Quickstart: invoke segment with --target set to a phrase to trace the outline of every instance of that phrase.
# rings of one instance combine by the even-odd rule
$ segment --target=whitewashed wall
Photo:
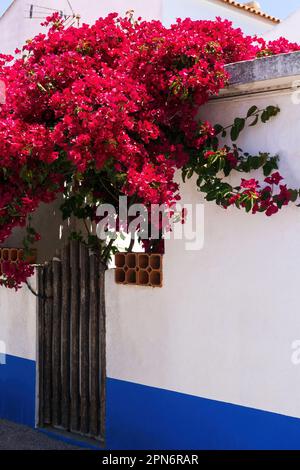
[[[173,22],[179,17],[183,18],[190,17],[194,19],[213,19],[218,16],[232,20],[235,26],[240,27],[248,34],[261,34],[271,30],[275,25],[271,22],[258,16],[222,3],[217,0],[168,0],[155,0],[148,2],[140,0],[90,0],[71,0],[73,10],[81,15],[82,22],[92,23],[98,18],[112,12],[117,12],[123,16],[128,10],[133,9],[136,17],[141,16],[146,20],[158,19],[167,25]],[[21,47],[27,39],[31,38],[44,29],[39,25],[43,20],[39,18],[28,19],[30,4],[60,10],[67,14],[71,13],[67,0],[15,0],[10,7],[0,19],[0,52],[5,53],[12,53],[17,47]],[[34,17],[44,16],[47,10],[34,8]]]
[[[231,6],[227,4],[222,3],[217,0],[187,0],[183,1],[179,0],[165,0],[163,3],[163,21],[167,24],[171,23],[177,18],[191,17],[193,20],[202,19],[214,20],[217,16],[228,19],[233,22],[234,27],[239,27],[247,34],[262,34],[274,28],[274,23],[266,19]]]
[[[300,33],[299,29],[300,13],[300,8],[298,10],[289,15],[286,19],[264,34],[265,39],[270,40],[274,40],[279,38],[284,37],[294,42],[300,42]]]
[[[1,287],[0,290],[0,342],[5,345],[5,354],[29,360],[36,361],[36,311],[37,305],[36,298],[25,285],[22,289],[17,292]],[[30,279],[30,283],[35,290],[36,288],[36,275]]]
[[[300,209],[292,206],[271,218],[261,215],[247,215],[234,209],[224,210],[213,204],[205,204],[205,246],[200,252],[186,252],[183,242],[167,241],[164,263],[164,287],[160,289],[116,286],[113,279],[113,272],[109,272],[107,286],[108,345],[108,376],[123,380],[279,413],[300,418],[299,390],[300,386],[300,368],[291,363],[292,342],[300,337],[299,293],[300,225]],[[246,130],[238,143],[249,152],[269,151],[281,156],[281,170],[290,185],[300,186],[300,136],[299,132],[300,106],[292,105],[290,92],[279,92],[219,100],[209,104],[203,111],[203,116],[228,126],[236,116],[243,116],[252,104],[262,107],[271,104],[281,106],[281,114],[270,123]],[[196,190],[194,182],[182,185],[183,201],[196,204],[203,200]]]

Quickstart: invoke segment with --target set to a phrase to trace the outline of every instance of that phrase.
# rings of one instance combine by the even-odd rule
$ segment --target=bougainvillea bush
[[[180,198],[179,187],[174,180],[176,169],[182,169],[184,178],[198,174],[197,184],[209,201],[215,201],[225,208],[231,205],[253,212],[264,212],[271,216],[298,195],[283,184],[277,169],[277,159],[264,153],[253,157],[242,153],[234,143],[230,148],[218,143],[229,131],[234,142],[247,123],[253,125],[259,120],[265,122],[278,113],[278,108],[270,106],[262,111],[253,106],[244,118],[237,118],[229,129],[195,119],[200,107],[227,85],[229,77],[225,69],[226,64],[300,49],[300,47],[283,39],[267,43],[261,39],[245,36],[240,29],[234,29],[229,21],[194,21],[186,19],[166,28],[158,21],[134,21],[131,16],[120,18],[115,14],[99,20],[92,26],[86,25],[65,29],[57,13],[47,20],[48,31],[27,42],[15,60],[11,57],[1,56],[0,77],[6,84],[6,103],[0,108],[0,244],[5,241],[14,227],[29,225],[27,241],[34,242],[39,237],[28,221],[41,202],[50,203],[60,194],[64,193],[64,202],[61,209],[64,217],[74,216],[87,221],[95,220],[97,207],[101,202],[117,203],[119,195],[127,195],[130,201],[148,205],[166,203],[169,207]],[[25,262],[17,266],[5,265],[1,283],[9,287],[18,287],[33,271]],[[262,187],[256,180],[243,178],[239,187],[232,188],[225,179],[233,170],[246,173],[259,168],[264,168],[266,179]]]

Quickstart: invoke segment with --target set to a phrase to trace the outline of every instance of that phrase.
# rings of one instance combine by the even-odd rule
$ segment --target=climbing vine
[[[200,191],[204,193],[206,201],[214,201],[226,209],[230,206],[235,206],[239,209],[243,209],[254,214],[258,212],[264,212],[268,217],[276,213],[291,202],[296,202],[300,194],[299,190],[287,188],[286,184],[282,184],[283,178],[278,171],[279,157],[262,152],[254,156],[244,152],[235,144],[240,134],[245,128],[248,120],[250,126],[254,126],[260,121],[265,124],[273,117],[277,116],[280,110],[277,106],[269,106],[261,110],[252,105],[245,118],[237,117],[232,125],[225,128],[220,125],[215,125],[212,134],[207,140],[200,152],[191,152],[192,157],[183,169],[183,181],[197,174],[197,185]],[[262,168],[264,179],[264,185],[254,178],[248,179],[242,178],[240,185],[233,187],[226,178],[233,172],[248,173]],[[220,146],[219,137],[226,138],[229,133],[233,146]]]
[[[41,203],[50,203],[63,193],[64,199],[61,209],[64,218],[77,217],[85,222],[88,243],[96,245],[102,259],[106,262],[113,244],[108,247],[89,232],[89,227],[97,221],[97,209],[102,202],[116,204],[120,195],[126,195],[131,203],[165,204],[169,207],[180,199],[180,187],[175,181],[175,171],[182,170],[184,180],[196,174],[198,187],[208,200],[226,208],[232,205],[252,213],[263,212],[270,216],[298,197],[298,191],[288,189],[278,171],[278,158],[265,153],[253,156],[242,152],[236,144],[239,135],[246,126],[268,121],[280,112],[275,105],[262,110],[252,106],[245,118],[238,117],[228,128],[197,120],[198,109],[229,83],[226,64],[300,49],[284,39],[267,43],[263,39],[246,36],[227,21],[205,21],[179,20],[168,29],[158,21],[135,21],[131,15],[120,19],[115,13],[99,20],[93,25],[65,29],[57,13],[44,23],[48,30],[27,42],[16,58],[0,56],[0,78],[6,85],[6,102],[0,108],[0,243],[4,243],[15,227],[27,227],[26,250],[40,238],[30,222],[31,216]],[[17,265],[3,264],[0,284],[17,289],[34,271],[25,261]],[[242,179],[239,186],[232,187],[226,178],[233,172],[247,173],[261,168],[266,176],[263,187],[254,179]],[[220,143],[228,135],[232,138],[232,146]]]

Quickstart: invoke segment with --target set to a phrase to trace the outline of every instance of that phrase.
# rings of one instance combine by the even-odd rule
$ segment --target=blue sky
[[[11,0],[0,0],[0,14],[4,13],[3,12],[7,7],[7,5],[8,7],[11,2],[12,4]]]
[[[295,11],[295,10],[300,9],[300,0],[260,0],[259,2],[261,5],[263,10],[268,13],[271,14],[280,18],[284,18]]]
[[[281,18],[284,18],[294,11],[299,8],[300,10],[300,0],[260,0],[260,3],[263,9],[268,13]],[[11,2],[11,0],[0,0],[0,14],[4,13],[3,12]],[[51,4],[51,0],[49,0],[49,4]],[[241,2],[244,0],[240,0]]]

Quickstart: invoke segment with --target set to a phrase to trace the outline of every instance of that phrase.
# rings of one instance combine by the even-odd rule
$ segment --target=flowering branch
[[[134,21],[131,10],[124,19],[113,13],[90,26],[65,28],[58,13],[46,19],[47,32],[27,41],[18,60],[0,54],[0,78],[6,86],[6,102],[0,107],[0,150],[1,154],[0,185],[0,244],[8,238],[15,227],[24,227],[30,215],[35,212],[41,203],[52,203],[60,193],[65,196],[61,209],[64,218],[75,217],[95,224],[97,207],[102,203],[115,203],[121,194],[150,208],[151,204],[165,204],[169,207],[180,198],[179,186],[175,180],[176,169],[182,169],[184,178],[197,174],[197,184],[207,199],[225,207],[243,207],[248,211],[274,213],[296,197],[296,192],[276,183],[277,158],[264,153],[251,157],[241,153],[235,145],[229,147],[218,142],[229,134],[234,143],[248,122],[253,125],[260,121],[266,122],[278,113],[278,108],[270,106],[263,110],[252,107],[245,118],[236,118],[232,126],[225,128],[196,120],[199,108],[228,84],[227,64],[267,55],[300,50],[299,46],[282,39],[267,43],[262,39],[245,36],[240,29],[234,29],[229,21],[205,21],[179,20],[168,29],[159,22]],[[25,262],[11,266],[5,265],[0,280],[1,285],[18,288],[34,271]],[[274,182],[263,189],[257,182],[243,180],[239,187],[233,188],[226,179],[232,171],[247,173],[261,167]],[[113,244],[106,248],[90,232],[85,238],[80,234],[76,234],[100,252],[105,263],[114,249]],[[28,244],[36,241],[37,234],[30,228]]]

